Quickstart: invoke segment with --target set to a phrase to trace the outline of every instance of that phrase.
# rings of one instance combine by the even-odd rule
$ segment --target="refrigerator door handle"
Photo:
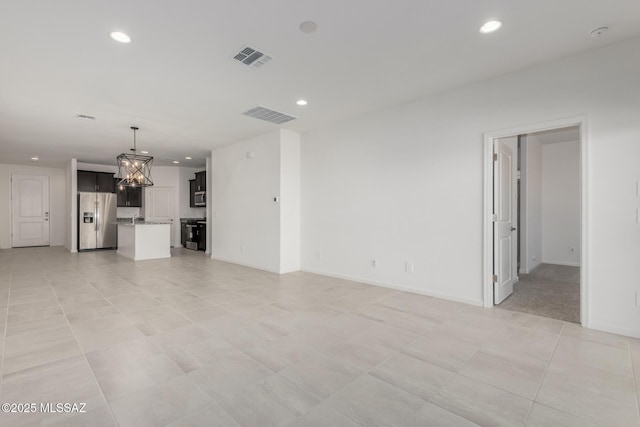
[[[98,201],[96,201],[95,204],[95,209],[94,213],[95,221],[94,219],[95,227],[95,231],[98,231],[99,229],[99,224],[98,226],[99,220],[99,212]]]

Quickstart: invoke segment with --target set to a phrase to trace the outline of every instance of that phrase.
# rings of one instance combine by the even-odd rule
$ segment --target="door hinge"
[[[498,155],[499,154],[495,153],[493,155],[493,161],[497,161],[498,159]]]
[[[493,284],[494,283],[498,283],[498,276],[494,274],[492,277]]]
[[[498,217],[497,214],[492,214],[492,220],[493,222],[497,222],[498,221]]]

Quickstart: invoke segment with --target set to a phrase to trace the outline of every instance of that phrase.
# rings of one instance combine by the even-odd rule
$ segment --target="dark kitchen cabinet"
[[[108,173],[96,172],[96,181],[97,187],[96,191],[101,192],[106,192],[115,193],[114,173]]]
[[[195,173],[195,191],[206,191],[206,171],[203,171]]]
[[[191,179],[190,181],[189,179],[190,189],[190,193],[189,191],[190,197],[190,207],[196,207],[195,202],[196,182],[196,180],[195,179]]]
[[[77,190],[84,192],[102,192],[115,193],[114,173],[83,171],[79,170],[77,173]]]
[[[206,251],[206,223],[203,223],[199,222],[198,225],[198,250]]]
[[[122,186],[122,188],[119,186],[116,187],[117,199],[117,207],[142,207],[142,187],[134,187]],[[113,181],[117,183],[117,179]]]
[[[77,173],[77,190],[84,192],[96,192],[96,179],[95,172],[81,171],[79,170]]]

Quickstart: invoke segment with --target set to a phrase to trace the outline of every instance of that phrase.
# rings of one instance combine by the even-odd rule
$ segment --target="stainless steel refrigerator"
[[[78,210],[79,214],[78,225],[78,250],[84,250],[110,248],[115,248],[117,245],[117,194],[109,193],[78,192]]]

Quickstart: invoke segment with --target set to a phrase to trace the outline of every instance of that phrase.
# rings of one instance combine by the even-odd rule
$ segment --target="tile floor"
[[[542,316],[576,323],[580,323],[580,268],[576,267],[547,264],[541,264],[529,274],[520,275],[519,280],[514,286],[513,294],[506,299],[500,304],[500,308]]]
[[[577,324],[499,309],[485,309],[398,291],[304,273],[278,275],[209,260],[201,253],[176,250],[172,259],[132,263],[110,252],[70,254],[61,248],[32,248],[0,251],[0,323],[2,355],[0,401],[19,403],[86,403],[86,413],[0,413],[1,426],[329,426],[639,426],[640,341],[583,329]]]

